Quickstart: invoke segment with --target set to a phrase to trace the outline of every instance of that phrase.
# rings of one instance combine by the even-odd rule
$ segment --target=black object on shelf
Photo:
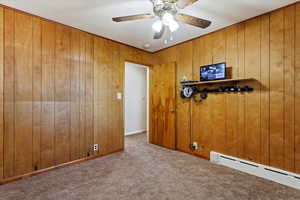
[[[190,84],[197,83],[199,81],[194,81],[189,80],[185,81],[182,81],[179,83],[184,85],[185,84]]]
[[[181,97],[187,99],[194,99],[195,102],[201,102],[201,100],[207,99],[209,93],[232,93],[251,92],[255,89],[247,85],[243,87],[237,86],[221,86],[217,88],[207,88],[201,89],[195,86],[188,86],[184,87],[181,91]],[[190,95],[186,95],[186,90],[191,91],[189,94]],[[200,97],[201,99],[194,97],[198,95],[196,94],[200,94]]]
[[[185,81],[179,82],[184,86],[194,86],[211,85],[217,84],[230,83],[237,83],[242,82],[255,81],[255,79],[253,78],[246,78],[244,79],[228,79],[212,81]]]

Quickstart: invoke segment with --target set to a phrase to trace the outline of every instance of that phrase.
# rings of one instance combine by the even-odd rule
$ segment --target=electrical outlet
[[[93,146],[93,150],[94,152],[98,152],[99,150],[99,145],[98,144],[94,144]]]
[[[193,142],[191,145],[191,149],[194,150],[198,150],[199,148],[198,142]]]

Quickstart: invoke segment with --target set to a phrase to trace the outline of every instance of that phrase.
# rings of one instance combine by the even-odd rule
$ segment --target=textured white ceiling
[[[81,29],[82,30],[133,46],[142,49],[145,43],[152,44],[148,51],[153,52],[196,37],[222,28],[250,18],[290,4],[299,0],[200,0],[191,6],[181,10],[181,12],[212,21],[212,25],[208,28],[203,30],[186,24],[180,24],[180,28],[174,35],[174,40],[165,45],[163,39],[159,40],[153,40],[152,25],[156,19],[147,19],[143,20],[119,23],[112,22],[111,17],[145,13],[152,13],[152,3],[148,0],[0,0],[0,3],[18,9],[52,20]]]

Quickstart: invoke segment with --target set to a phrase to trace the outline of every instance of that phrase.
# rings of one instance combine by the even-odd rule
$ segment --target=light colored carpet
[[[30,178],[0,186],[0,200],[7,200],[100,200],[180,200],[184,199],[191,200],[219,200],[223,199],[234,200],[256,200],[260,199],[264,200],[291,199],[300,200],[300,191],[283,186],[279,184],[268,181],[220,166],[212,164],[207,161],[194,156],[166,149],[146,143],[146,134],[131,136],[126,137],[126,151],[118,153],[61,169],[56,170]]]

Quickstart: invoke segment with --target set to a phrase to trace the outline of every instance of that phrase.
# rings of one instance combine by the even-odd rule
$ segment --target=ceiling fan
[[[179,27],[178,21],[198,27],[202,28],[206,28],[211,25],[211,21],[203,19],[180,13],[179,12],[180,10],[185,8],[190,5],[198,1],[199,0],[150,0],[153,4],[153,11],[154,15],[149,13],[145,14],[142,14],[127,16],[111,18],[115,22],[120,22],[152,18],[157,17],[159,18],[153,25],[152,27],[155,32],[153,39],[161,39],[163,35],[168,27],[171,33],[176,31]]]

